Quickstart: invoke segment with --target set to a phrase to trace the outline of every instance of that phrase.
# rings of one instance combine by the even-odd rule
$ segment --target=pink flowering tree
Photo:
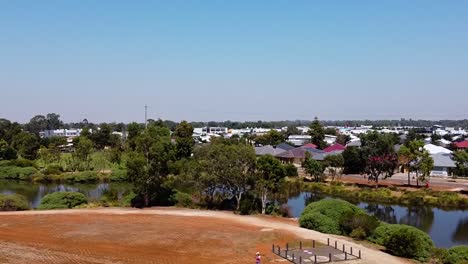
[[[368,175],[368,179],[371,181],[375,181],[376,185],[376,189],[378,187],[378,183],[380,176],[384,179],[392,176],[398,164],[398,159],[397,155],[393,154],[383,154],[385,155],[373,156],[369,157],[367,162],[366,171]]]

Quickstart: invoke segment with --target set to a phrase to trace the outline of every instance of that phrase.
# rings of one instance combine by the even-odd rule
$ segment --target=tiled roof
[[[468,141],[464,140],[466,141],[458,142],[456,142],[455,145],[457,148],[468,148]]]
[[[346,147],[338,143],[334,144],[324,149],[325,152],[340,151],[340,150],[343,151],[347,148]]]

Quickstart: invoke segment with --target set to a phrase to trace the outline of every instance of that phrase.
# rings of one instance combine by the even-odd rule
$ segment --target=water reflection
[[[71,191],[80,192],[86,195],[91,201],[100,199],[105,193],[111,193],[115,196],[120,199],[123,195],[131,190],[131,186],[127,183],[109,183],[87,184],[33,184],[22,181],[0,180],[0,193],[7,194],[13,194],[15,193],[20,194],[26,197],[29,203],[32,208],[39,206],[41,199],[46,195],[54,192],[63,191]]]
[[[441,209],[421,206],[422,207],[408,207],[396,205],[368,203],[358,203],[356,204],[370,214],[374,215],[380,220],[388,223],[397,224],[407,224],[418,228],[429,234],[438,247],[450,247],[455,245],[466,244],[468,241],[468,211],[457,210],[447,211]],[[313,202],[329,197],[315,193],[304,192],[289,198],[287,205],[289,206],[292,217],[299,217],[306,205]]]
[[[457,227],[453,233],[452,237],[452,241],[463,244],[467,244],[468,242],[468,217],[463,218],[465,219],[460,219],[458,223]]]

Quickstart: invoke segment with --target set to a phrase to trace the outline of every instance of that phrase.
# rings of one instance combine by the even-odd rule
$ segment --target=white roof
[[[438,146],[431,144],[426,144],[423,148],[429,152],[429,154],[433,154],[442,153],[449,154],[453,152],[443,147]]]

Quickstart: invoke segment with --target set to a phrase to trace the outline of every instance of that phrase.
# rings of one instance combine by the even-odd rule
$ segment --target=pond
[[[380,220],[389,223],[407,224],[418,228],[429,234],[434,241],[437,247],[442,247],[446,248],[458,245],[464,245],[468,244],[468,211],[458,210],[451,210],[449,211],[438,208],[424,207],[408,207],[397,205],[393,205],[370,203],[365,203],[361,202],[356,205],[364,209],[370,214],[374,215]],[[306,192],[303,192],[298,195],[289,198],[287,203],[292,217],[299,217],[307,204],[328,197]]]
[[[396,223],[412,225],[428,233],[432,238],[438,247],[449,247],[468,243],[468,211],[456,210],[448,211],[437,208],[425,207],[408,207],[396,205],[392,205],[368,203],[358,203],[357,205],[386,223]],[[17,193],[25,196],[30,203],[31,207],[35,208],[39,205],[42,198],[47,194],[59,191],[78,191],[84,193],[88,198],[98,200],[107,192],[111,192],[120,197],[131,190],[130,184],[126,183],[72,184],[33,184],[22,181],[0,180],[0,193],[9,194]],[[298,218],[308,203],[329,197],[307,192],[301,192],[298,188],[297,190],[284,192],[285,197],[280,198],[289,206],[290,216]]]
[[[91,200],[99,200],[107,191],[107,193],[111,192],[120,198],[131,190],[130,184],[126,183],[108,183],[86,184],[58,184],[54,183],[48,184],[34,184],[22,181],[0,180],[0,193],[7,194],[19,194],[26,197],[31,207],[34,208],[38,207],[42,198],[48,194],[59,191],[74,191],[83,193]]]

